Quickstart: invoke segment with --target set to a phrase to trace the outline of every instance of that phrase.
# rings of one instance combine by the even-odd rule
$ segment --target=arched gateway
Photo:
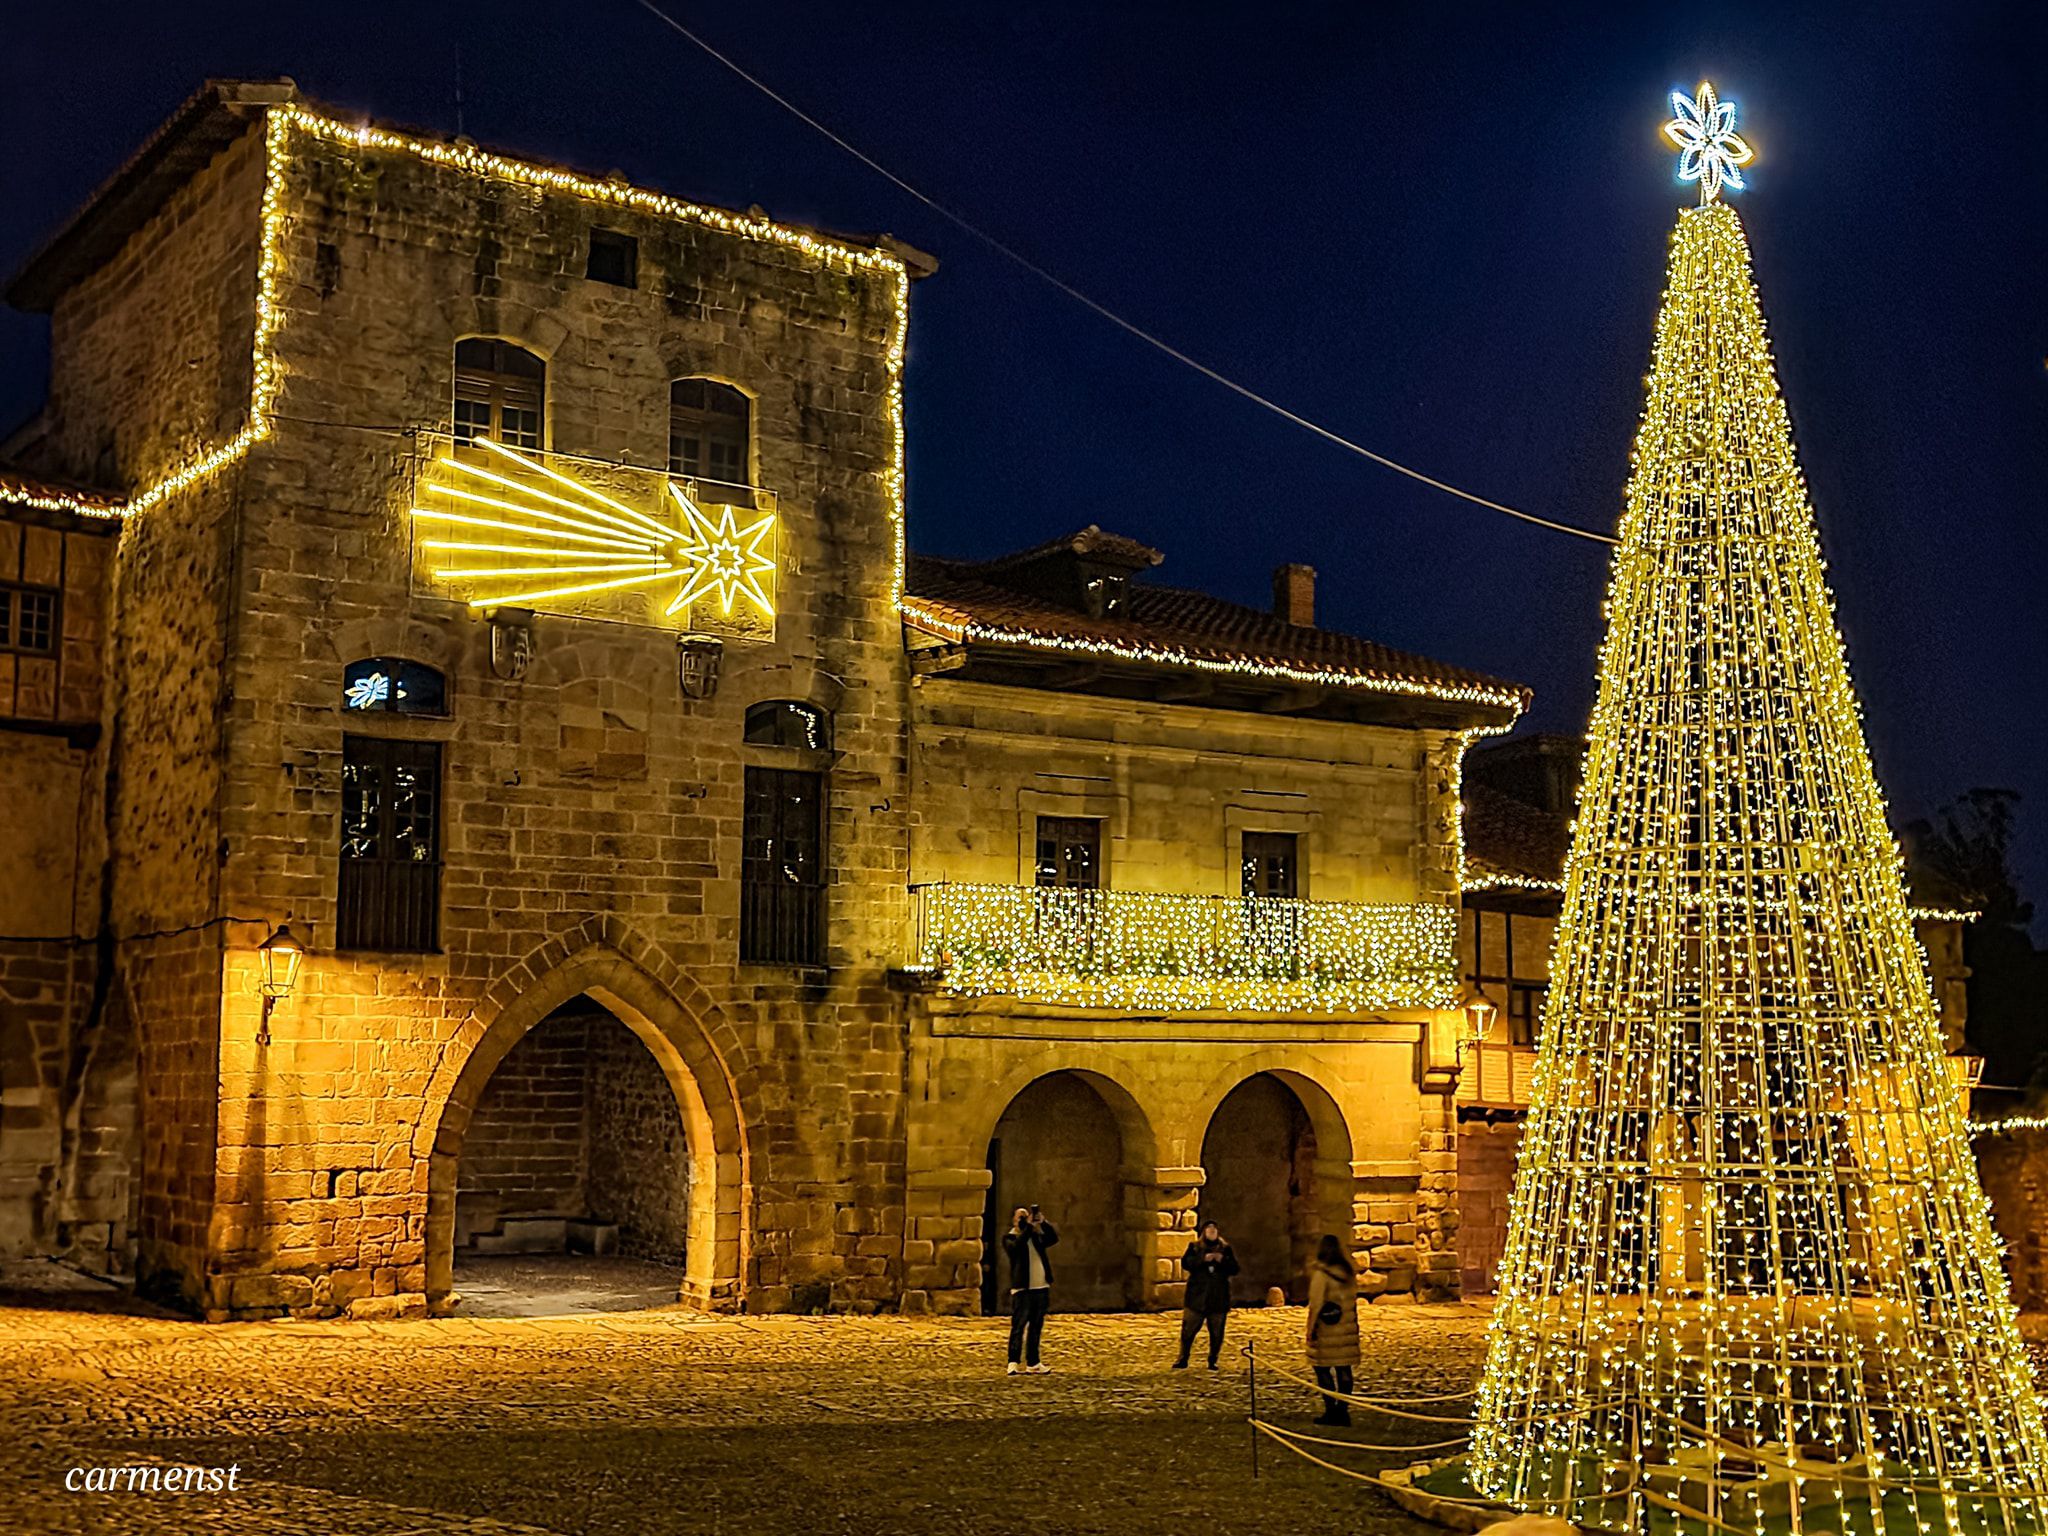
[[[713,1040],[710,1004],[693,1009],[655,975],[606,943],[579,949],[539,975],[531,962],[488,998],[445,1049],[436,1070],[415,1151],[429,1160],[425,1261],[427,1302],[431,1310],[445,1305],[453,1284],[458,1174],[466,1137],[491,1077],[511,1050],[537,1026],[579,999],[587,999],[629,1029],[656,1061],[679,1110],[688,1159],[684,1299],[706,1307],[737,1306],[744,1292],[750,1162],[734,1076]]]

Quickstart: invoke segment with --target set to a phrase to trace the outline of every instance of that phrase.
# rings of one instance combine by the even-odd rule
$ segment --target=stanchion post
[[[1248,1374],[1250,1409],[1250,1423],[1249,1427],[1252,1475],[1255,1480],[1259,1477],[1259,1441],[1261,1437],[1258,1422],[1256,1339],[1247,1342]]]

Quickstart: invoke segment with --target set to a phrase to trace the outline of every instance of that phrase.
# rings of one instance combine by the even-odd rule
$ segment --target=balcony
[[[1437,904],[1368,904],[1272,898],[1238,898],[945,882],[914,887],[918,926],[918,966],[951,995],[1008,997],[1070,1006],[1153,1012],[1208,1010],[1277,1013],[1446,1008],[1456,1000],[1456,908]]]

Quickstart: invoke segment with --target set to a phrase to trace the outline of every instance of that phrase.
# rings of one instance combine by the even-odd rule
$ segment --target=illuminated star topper
[[[1736,105],[1719,100],[1710,82],[1701,82],[1696,100],[1675,89],[1669,97],[1675,117],[1664,125],[1663,132],[1681,152],[1678,174],[1680,181],[1700,183],[1702,204],[1716,198],[1723,186],[1734,192],[1746,187],[1739,168],[1752,160],[1754,151],[1734,130]]]

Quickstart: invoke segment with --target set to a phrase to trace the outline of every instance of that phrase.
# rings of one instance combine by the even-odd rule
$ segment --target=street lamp
[[[1467,1020],[1467,1044],[1477,1045],[1486,1039],[1498,1014],[1497,1005],[1474,983],[1468,985],[1460,1001]]]
[[[259,1043],[269,1044],[269,1023],[271,1012],[277,1001],[290,995],[306,951],[286,925],[281,925],[258,948],[261,971],[258,989],[263,999],[261,1024],[257,1036]]]

